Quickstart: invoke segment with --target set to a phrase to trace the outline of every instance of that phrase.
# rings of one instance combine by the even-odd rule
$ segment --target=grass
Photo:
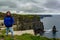
[[[13,39],[10,34],[9,36],[3,35],[3,38],[2,35],[0,35],[0,38],[2,38],[5,40],[60,40],[58,39],[51,38],[51,39],[44,37],[38,36],[34,36],[30,34],[25,34],[21,35],[18,35],[20,36],[16,35],[15,35]]]
[[[35,36],[31,34],[27,34],[19,35],[14,35],[14,37],[11,37],[11,35],[7,36],[3,33],[5,33],[5,30],[1,30],[3,31],[0,31],[2,34],[0,35],[0,39],[9,40],[60,40],[60,39],[50,38],[52,39],[48,38],[39,36]]]

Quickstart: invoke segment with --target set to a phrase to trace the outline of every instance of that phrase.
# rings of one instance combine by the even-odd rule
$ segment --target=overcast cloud
[[[35,13],[60,13],[60,0],[0,0],[0,11],[8,11],[9,10],[17,12],[24,11],[22,12]]]

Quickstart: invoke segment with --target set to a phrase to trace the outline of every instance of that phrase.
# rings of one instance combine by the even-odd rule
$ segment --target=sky
[[[60,0],[0,0],[0,12],[3,11],[5,12],[9,10],[9,11],[17,13],[60,13]]]

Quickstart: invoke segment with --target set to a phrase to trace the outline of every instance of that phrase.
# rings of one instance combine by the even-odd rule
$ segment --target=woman
[[[11,13],[12,12],[8,11],[7,10],[6,15],[4,18],[4,23],[6,27],[6,34],[8,37],[8,31],[10,31],[12,36],[13,36],[13,31],[12,26],[14,23],[14,19],[11,15]]]

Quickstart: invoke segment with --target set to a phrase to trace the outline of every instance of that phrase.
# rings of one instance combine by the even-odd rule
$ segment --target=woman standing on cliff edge
[[[14,19],[11,15],[11,13],[12,12],[8,11],[7,10],[6,15],[4,18],[4,23],[6,27],[6,34],[8,37],[8,31],[10,31],[12,36],[13,36],[13,28],[12,27],[14,23]]]

